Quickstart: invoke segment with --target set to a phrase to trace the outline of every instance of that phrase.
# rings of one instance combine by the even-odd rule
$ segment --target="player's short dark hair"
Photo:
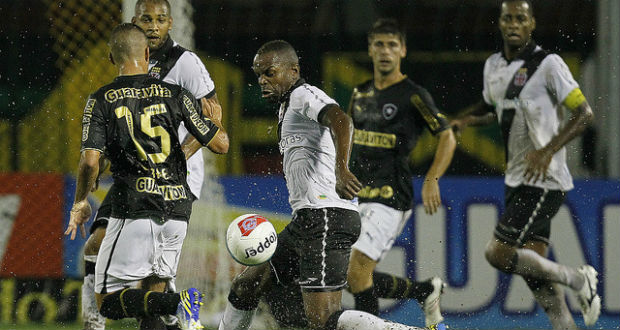
[[[532,1],[530,0],[502,0],[501,3],[501,4],[515,2],[525,2],[528,6],[528,12],[532,18],[534,16],[533,9]]]
[[[166,7],[168,11],[168,14],[171,14],[171,6],[168,0],[138,0],[136,3],[134,12],[137,13],[141,5],[146,3],[149,2],[156,4],[164,4]]]
[[[112,30],[109,42],[110,51],[115,62],[120,63],[124,61],[130,60],[140,56],[144,56],[143,50],[148,46],[147,36],[141,28],[131,23],[123,23],[118,25]]]
[[[406,44],[406,34],[404,30],[400,28],[397,20],[392,18],[380,18],[374,23],[368,33],[368,38],[369,44],[373,38],[377,34],[393,34],[399,37],[400,40],[403,45]]]
[[[298,56],[294,48],[291,44],[286,41],[282,40],[272,40],[262,45],[257,51],[257,55],[260,55],[268,53],[273,52],[284,54],[288,57],[291,62],[295,64],[299,62]]]

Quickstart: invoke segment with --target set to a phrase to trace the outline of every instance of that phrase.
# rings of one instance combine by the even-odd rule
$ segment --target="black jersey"
[[[220,128],[202,116],[199,104],[190,92],[176,85],[169,84],[145,75],[119,76],[112,82],[91,95],[86,105],[83,117],[82,150],[89,149],[100,150],[110,160],[114,181],[106,199],[111,199],[111,216],[121,218],[150,218],[155,220],[164,221],[170,218],[184,220],[190,219],[191,203],[193,198],[186,181],[187,172],[185,158],[180,146],[177,129],[182,121],[193,136],[204,145],[208,144]]]
[[[349,112],[353,120],[355,129],[350,168],[364,186],[359,195],[359,202],[378,202],[399,210],[409,210],[412,206],[413,189],[411,184],[412,174],[407,158],[425,127],[435,134],[449,127],[446,117],[437,109],[431,96],[425,89],[407,78],[382,90],[376,89],[372,80],[364,83],[355,88],[352,95]]]

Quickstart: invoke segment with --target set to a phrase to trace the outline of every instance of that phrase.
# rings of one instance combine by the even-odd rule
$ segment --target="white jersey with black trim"
[[[558,132],[561,127],[563,114],[565,110],[562,104],[569,94],[579,87],[561,57],[555,54],[548,54],[542,61],[532,76],[527,79],[527,70],[522,70],[516,75],[517,71],[524,65],[524,59],[518,58],[508,62],[500,51],[492,55],[487,59],[484,68],[484,83],[483,98],[487,104],[494,106],[500,122],[503,111],[509,109],[515,109],[514,119],[510,128],[507,146],[507,165],[505,179],[506,185],[514,187],[522,184],[539,187],[545,189],[567,191],[573,189],[573,181],[566,162],[566,152],[565,148],[560,149],[553,157],[549,166],[547,179],[536,183],[525,182],[524,173],[526,168],[525,157],[529,152],[544,147]],[[527,80],[517,99],[505,99],[506,92],[513,79],[518,83],[516,79]],[[543,51],[537,45],[532,52]]]
[[[170,70],[162,80],[165,82],[181,86],[191,92],[196,99],[214,94],[215,86],[208,71],[198,56],[193,51],[185,50]],[[191,191],[198,198],[200,197],[204,176],[204,165],[203,152],[201,147],[187,162],[188,175],[187,181]],[[178,130],[179,137],[181,144],[189,132],[182,122]],[[149,71],[157,64],[157,60],[152,59],[149,63]],[[179,45],[175,42],[173,42],[173,48]]]
[[[337,105],[336,101],[331,98],[318,88],[305,83],[298,84],[290,93],[288,99],[281,103],[279,111],[279,129],[280,135],[279,148],[283,156],[283,167],[289,194],[289,201],[294,213],[301,208],[309,208],[313,209],[333,207],[357,211],[357,198],[353,200],[346,200],[339,197],[335,189],[336,180],[335,169],[336,152],[329,128],[320,124],[318,120],[319,113],[328,105]]]

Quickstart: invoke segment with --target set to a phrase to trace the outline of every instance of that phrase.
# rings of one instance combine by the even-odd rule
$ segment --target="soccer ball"
[[[227,248],[233,259],[242,264],[248,266],[253,266],[261,264],[271,259],[276,249],[277,243],[277,234],[275,229],[271,223],[265,218],[256,214],[245,214],[234,219],[229,226],[227,230],[226,241]]]

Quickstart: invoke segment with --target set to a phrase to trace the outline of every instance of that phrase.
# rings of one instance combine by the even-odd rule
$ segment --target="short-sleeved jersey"
[[[151,54],[149,64],[149,75],[154,78],[161,79],[165,82],[181,86],[191,92],[196,99],[209,98],[215,95],[215,85],[209,73],[200,59],[195,53],[180,46],[169,37],[162,47]],[[203,150],[199,149],[191,158],[187,160],[188,173],[188,183],[192,192],[196,197],[200,198],[201,191],[204,177],[204,165]],[[189,133],[186,128],[182,122],[179,128],[179,136],[181,143]]]
[[[376,89],[372,80],[357,86],[353,92],[349,109],[355,127],[354,142],[351,159],[351,170],[364,186],[358,195],[360,203],[371,202],[381,203],[399,210],[409,210],[412,206],[413,191],[412,184],[412,171],[409,165],[409,155],[417,143],[418,138],[426,127],[432,134],[436,134],[450,127],[445,116],[437,108],[431,96],[426,90],[406,77],[401,81],[384,89]]]
[[[337,102],[328,96],[321,90],[300,80],[291,89],[280,104],[279,113],[279,133],[280,137],[279,146],[280,151],[283,155],[283,167],[289,193],[289,200],[293,213],[302,208],[313,208],[311,209],[334,207],[349,209],[357,211],[357,200],[346,200],[339,197],[335,189],[336,180],[335,171],[336,152],[329,128],[319,123],[320,113],[330,105],[337,105]]]
[[[176,85],[169,84],[145,75],[119,76],[111,83],[94,92],[87,102],[83,115],[82,150],[93,149],[102,152],[110,159],[114,182],[107,196],[111,204],[111,216],[121,218],[149,218],[159,221],[170,219],[188,220],[191,210],[191,203],[193,199],[186,180],[187,171],[184,153],[181,149],[177,129],[182,121],[202,145],[207,145],[220,128],[202,116],[199,104],[190,92]]]
[[[566,191],[573,188],[572,178],[566,162],[566,151],[564,147],[554,154],[549,167],[547,180],[534,183],[526,183],[523,176],[526,168],[525,157],[529,152],[543,148],[559,131],[564,111],[562,104],[572,92],[578,91],[579,87],[561,57],[555,54],[549,54],[544,57],[534,72],[528,72],[524,64],[534,59],[534,54],[544,51],[532,42],[518,58],[508,62],[501,52],[491,55],[487,60],[484,67],[484,82],[483,97],[486,103],[494,107],[500,124],[504,132],[507,157],[507,164],[505,180],[506,185],[513,187],[523,184],[530,185],[545,189]],[[510,84],[523,86],[519,96],[513,99],[506,99],[506,92]]]

